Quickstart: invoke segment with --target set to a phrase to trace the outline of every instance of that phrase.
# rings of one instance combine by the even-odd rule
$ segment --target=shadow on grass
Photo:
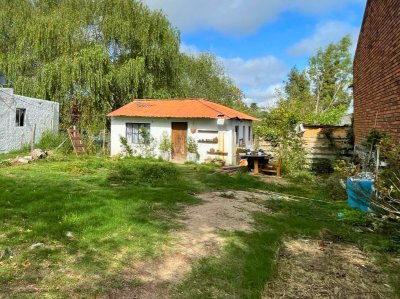
[[[172,219],[179,210],[177,203],[189,203],[197,201],[190,195],[182,177],[176,176],[173,182],[161,174],[163,181],[156,187],[134,182],[124,181],[121,186],[115,187],[108,181],[107,177],[115,164],[103,160],[95,161],[90,159],[73,161],[48,163],[44,162],[28,166],[4,168],[0,170],[0,184],[2,188],[0,216],[0,250],[11,250],[14,259],[3,259],[0,271],[0,293],[6,291],[17,296],[27,292],[28,281],[34,281],[34,285],[45,292],[53,292],[58,287],[58,293],[78,292],[89,287],[86,295],[97,294],[107,288],[108,282],[114,281],[112,273],[117,277],[120,270],[127,266],[132,259],[157,256],[160,252],[161,244],[168,243],[168,231],[177,225]],[[44,243],[36,249],[30,249],[31,244]],[[61,274],[48,274],[57,269]],[[109,281],[105,283],[103,276]]]
[[[272,280],[276,274],[277,255],[282,242],[287,238],[315,238],[347,243],[358,244],[360,248],[367,248],[371,245],[389,241],[388,237],[378,233],[357,233],[349,223],[338,219],[335,213],[345,208],[344,203],[324,203],[313,201],[288,201],[267,200],[265,204],[272,214],[254,213],[255,224],[257,231],[246,233],[242,231],[225,235],[229,241],[220,257],[210,257],[204,258],[194,266],[192,271],[187,277],[174,291],[177,298],[261,298],[266,282]],[[378,254],[388,254],[388,247],[382,247],[378,249]],[[392,277],[399,277],[390,273]],[[396,249],[400,252],[400,248]]]

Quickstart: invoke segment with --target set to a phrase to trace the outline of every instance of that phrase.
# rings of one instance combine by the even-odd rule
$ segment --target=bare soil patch
[[[253,231],[251,212],[268,212],[266,208],[259,203],[266,199],[268,195],[255,192],[235,191],[211,192],[198,195],[199,198],[203,200],[201,204],[187,207],[184,211],[181,221],[182,229],[173,232],[173,241],[168,247],[164,248],[165,254],[158,259],[147,261],[135,261],[132,266],[123,276],[133,276],[143,283],[133,291],[131,287],[114,294],[110,294],[109,298],[138,298],[142,299],[153,298],[169,298],[168,288],[179,281],[190,271],[192,264],[202,257],[211,256],[218,256],[225,240],[219,233],[223,231]]]
[[[314,240],[291,240],[285,242],[279,256],[278,273],[278,278],[272,282],[267,284],[263,299],[278,298],[337,298],[356,299],[361,298],[365,299],[374,298],[393,298],[390,286],[387,282],[387,278],[370,260],[361,250],[354,246],[341,244],[331,244]]]

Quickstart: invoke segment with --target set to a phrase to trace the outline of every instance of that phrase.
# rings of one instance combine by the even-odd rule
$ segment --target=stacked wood
[[[353,127],[349,126],[312,125],[304,125],[304,132],[302,136],[303,147],[306,151],[307,162],[311,165],[315,161],[319,159],[327,159],[331,160],[340,159],[348,160],[353,154],[353,146],[350,134]],[[271,142],[259,139],[257,146],[273,156],[278,158],[278,147],[274,146]]]

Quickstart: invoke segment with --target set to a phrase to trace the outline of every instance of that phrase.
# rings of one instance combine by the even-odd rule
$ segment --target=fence
[[[308,164],[313,164],[316,160],[326,159],[331,160],[340,159],[349,160],[353,154],[352,127],[347,125],[342,126],[324,125],[303,125],[304,131],[302,135],[303,147],[306,151],[306,156]],[[277,155],[277,147],[274,147],[271,142],[259,139],[257,143],[258,147],[273,155]]]

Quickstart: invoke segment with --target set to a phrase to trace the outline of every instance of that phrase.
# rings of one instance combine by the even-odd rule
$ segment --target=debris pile
[[[46,158],[49,154],[49,152],[48,151],[44,151],[40,149],[34,149],[31,153],[30,155],[24,156],[23,157],[17,156],[16,158],[12,159],[8,159],[1,161],[0,160],[0,164],[7,165],[16,165],[27,164],[32,162],[36,160]]]

